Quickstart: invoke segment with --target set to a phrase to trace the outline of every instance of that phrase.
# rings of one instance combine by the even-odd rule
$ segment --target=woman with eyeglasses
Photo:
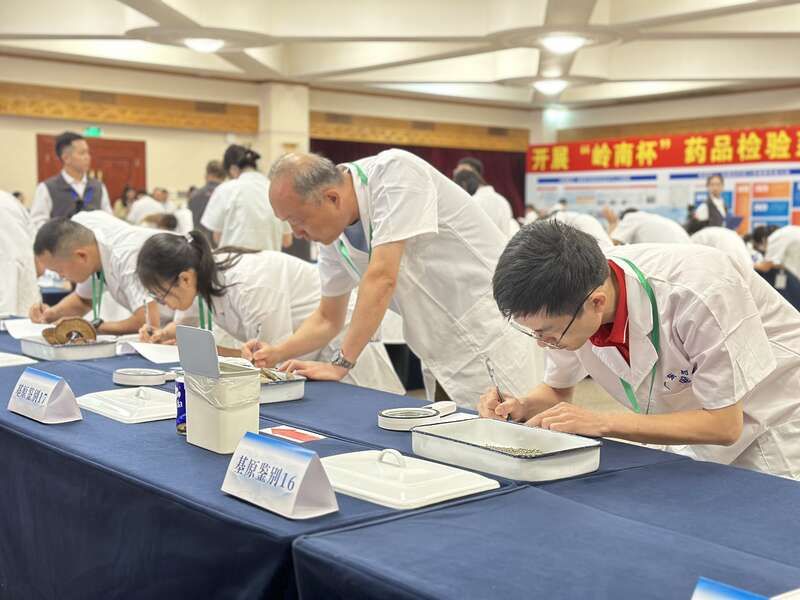
[[[202,233],[194,231],[184,236],[158,234],[148,239],[139,253],[136,270],[138,278],[154,300],[175,310],[175,320],[167,326],[150,331],[143,327],[141,334],[146,340],[155,343],[168,343],[175,339],[176,325],[181,324],[221,329],[243,344],[241,349],[222,347],[218,349],[221,355],[240,356],[250,360],[256,350],[268,350],[289,337],[317,307],[320,297],[320,281],[316,266],[287,254],[271,251],[257,252],[235,247],[224,247],[214,251]],[[366,360],[353,370],[349,383],[396,393],[405,392],[381,343],[372,343]],[[305,359],[326,360],[334,354],[335,340]],[[288,352],[285,356],[275,356],[276,363],[299,357]]]

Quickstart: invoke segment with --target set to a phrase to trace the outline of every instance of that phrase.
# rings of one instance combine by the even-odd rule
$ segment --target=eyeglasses
[[[161,305],[165,305],[165,300],[175,286],[178,282],[178,277],[176,277],[171,284],[167,289],[162,295],[155,294],[150,291],[148,295],[156,302]]]
[[[578,305],[569,322],[559,337],[555,344],[547,341],[541,334],[527,328],[517,323],[512,319],[508,320],[511,326],[518,331],[532,338],[538,342],[551,349],[560,350],[564,349],[561,343],[564,337],[577,318],[584,304],[589,298],[600,286],[597,286],[588,293]]]

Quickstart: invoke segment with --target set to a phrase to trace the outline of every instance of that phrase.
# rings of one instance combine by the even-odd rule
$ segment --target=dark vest
[[[98,179],[88,178],[83,197],[79,197],[70,184],[63,178],[62,173],[58,174],[44,181],[46,187],[50,195],[52,202],[51,218],[60,217],[70,217],[83,210],[97,210],[101,208],[102,196],[102,184]]]
[[[725,219],[711,198],[706,201],[708,211],[709,221],[709,225],[714,226],[725,226]]]

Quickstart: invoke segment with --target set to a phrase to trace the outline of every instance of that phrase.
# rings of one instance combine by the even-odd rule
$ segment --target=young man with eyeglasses
[[[112,215],[112,210],[108,192],[104,184],[100,180],[87,176],[92,162],[88,143],[81,135],[68,131],[55,137],[55,153],[64,166],[59,173],[40,183],[36,189],[30,212],[32,222],[36,229],[43,225],[48,219],[59,217],[69,217],[82,211],[102,210]]]
[[[70,219],[58,218],[48,221],[38,230],[34,243],[34,253],[41,267],[56,272],[64,278],[77,284],[76,289],[53,307],[38,303],[30,307],[29,316],[34,323],[54,323],[65,317],[81,317],[88,314],[98,333],[114,335],[137,333],[145,323],[157,324],[171,320],[173,313],[165,307],[160,308],[140,283],[136,273],[137,256],[145,241],[161,231],[132,226],[102,211],[79,212]],[[131,314],[126,319],[105,322],[101,316],[103,294],[106,289],[115,302]]]
[[[520,329],[548,351],[544,382],[522,398],[506,397],[502,404],[494,390],[483,395],[479,407],[481,416],[520,421],[533,426],[582,435],[612,437],[668,446],[689,456],[797,478],[800,469],[800,314],[759,276],[716,249],[689,245],[639,244],[619,247],[604,255],[593,237],[553,220],[528,225],[510,241],[498,263],[493,280],[494,297],[500,309]],[[588,374],[629,411],[601,414],[571,404],[574,386]]]

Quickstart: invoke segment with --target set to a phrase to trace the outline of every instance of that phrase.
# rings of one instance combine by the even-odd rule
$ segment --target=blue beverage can
[[[175,392],[177,412],[176,415],[176,430],[178,434],[186,435],[186,401],[185,380],[183,376],[178,376],[175,380]]]

